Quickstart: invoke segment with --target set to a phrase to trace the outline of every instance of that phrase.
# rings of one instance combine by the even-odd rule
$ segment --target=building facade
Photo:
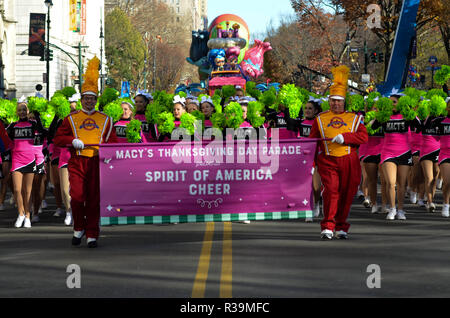
[[[43,0],[15,0],[16,24],[15,52],[16,62],[16,80],[17,96],[29,96],[37,94],[36,87],[39,83],[43,88],[40,93],[45,96],[48,88],[50,97],[58,90],[68,86],[72,86],[79,90],[77,83],[80,74],[84,73],[88,60],[95,56],[102,59],[105,66],[103,39],[99,38],[104,27],[104,0],[98,0],[52,0],[53,5],[50,9],[50,29],[48,30],[46,25],[46,32],[50,31],[50,48],[53,52],[53,59],[50,63],[49,76],[49,88],[46,87],[46,63],[39,56],[28,56],[28,48],[30,28],[30,13],[37,13],[48,14],[48,9]],[[78,9],[75,11],[78,30],[71,30],[72,26],[70,18],[74,13],[71,3],[75,3]],[[106,73],[103,68],[101,74]]]
[[[16,37],[16,25],[17,23],[15,13],[14,0],[0,0],[0,43],[1,47],[0,62],[0,98],[16,98],[16,60],[15,55]]]

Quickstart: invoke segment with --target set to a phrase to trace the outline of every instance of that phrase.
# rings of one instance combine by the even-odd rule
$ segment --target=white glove
[[[344,142],[344,138],[342,134],[340,134],[338,135],[332,139],[332,142],[340,144],[343,144]]]
[[[72,144],[76,150],[83,150],[84,148],[84,143],[79,139],[74,139],[72,142]]]

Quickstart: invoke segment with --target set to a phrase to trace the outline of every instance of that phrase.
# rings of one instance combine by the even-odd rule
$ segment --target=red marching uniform
[[[71,157],[68,163],[68,167],[70,187],[71,205],[75,231],[86,231],[86,237],[98,239],[99,234],[100,204],[99,163],[98,147],[87,146],[82,150],[75,150],[72,146],[70,149],[71,153]],[[95,111],[91,113],[82,110],[74,112],[64,119],[54,138],[54,142],[56,146],[63,147],[71,146],[74,139],[79,139],[83,141],[85,145],[93,144],[112,143],[117,143],[117,139],[111,118],[101,112]]]
[[[338,231],[348,232],[350,225],[347,220],[352,202],[360,183],[361,177],[361,170],[360,163],[357,151],[358,147],[368,141],[368,133],[362,121],[362,116],[348,112],[338,114],[328,111],[318,115],[313,124],[309,137],[314,138],[331,139],[340,134],[344,137],[344,143],[340,144],[329,141],[319,141],[315,160],[324,188],[322,195],[323,201],[323,211],[324,217],[321,223],[321,230]]]

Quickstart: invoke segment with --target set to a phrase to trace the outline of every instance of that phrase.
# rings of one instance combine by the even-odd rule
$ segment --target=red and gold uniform
[[[330,110],[318,115],[311,129],[310,138],[319,138],[323,139],[318,145],[315,161],[324,189],[322,194],[323,202],[323,211],[324,217],[321,223],[322,238],[331,239],[334,230],[337,238],[346,238],[350,225],[347,220],[352,202],[360,183],[361,177],[361,168],[357,150],[360,145],[368,142],[368,134],[363,122],[363,116],[345,111],[345,100],[347,91],[349,68],[343,65],[332,69],[334,83],[330,88]]]
[[[331,139],[319,143],[315,161],[319,172],[324,189],[322,194],[323,202],[323,210],[324,218],[321,223],[321,230],[341,231],[348,232],[350,225],[347,220],[351,205],[360,183],[361,175],[361,169],[357,150],[359,145],[367,142],[368,138],[367,130],[362,122],[362,116],[348,112],[337,114],[328,111],[318,115],[311,129],[310,138],[314,138]],[[344,138],[344,144],[340,144],[329,141],[341,133]]]
[[[92,147],[88,146],[81,150],[76,150],[71,147],[71,157],[68,163],[70,189],[71,205],[75,231],[85,231],[88,238],[98,238],[99,232],[100,204],[99,165],[98,147]],[[95,145],[105,143],[116,143],[117,141],[111,118],[101,112],[95,111],[90,114],[82,110],[73,113],[66,117],[56,133],[54,140],[55,145],[62,147],[66,147],[72,144],[73,139],[79,139],[83,141],[85,145]]]

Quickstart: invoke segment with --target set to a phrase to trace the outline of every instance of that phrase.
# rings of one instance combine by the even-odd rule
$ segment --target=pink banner
[[[241,141],[213,142],[206,144],[199,142],[158,143],[146,144],[121,144],[101,145],[100,152],[101,216],[105,218],[153,216],[221,214],[299,211],[311,211],[313,203],[312,184],[312,170],[316,144],[313,140],[289,140],[280,142],[253,141]]]

